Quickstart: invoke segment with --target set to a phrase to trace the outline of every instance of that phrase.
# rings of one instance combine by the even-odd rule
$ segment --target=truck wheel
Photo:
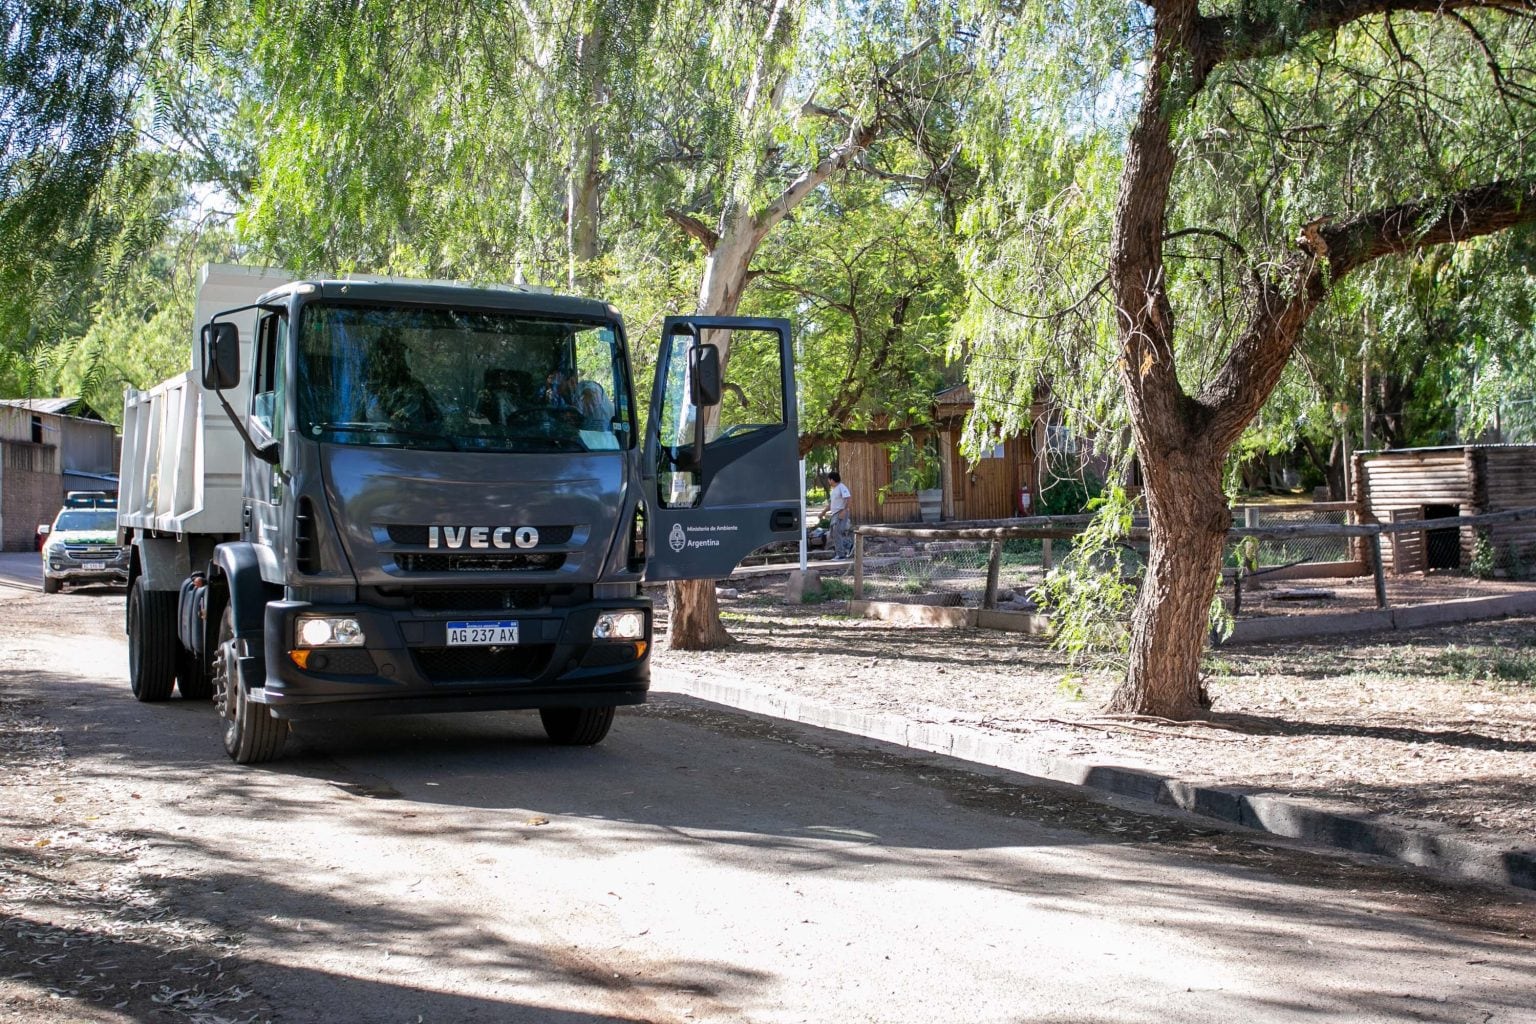
[[[213,699],[223,721],[223,738],[226,751],[237,764],[250,764],[272,761],[281,755],[289,730],[288,723],[272,716],[265,705],[252,702],[240,682],[236,660],[232,605],[225,605],[220,623],[218,648],[213,659],[212,683]]]
[[[135,581],[128,595],[127,610],[131,690],[136,699],[142,702],[157,702],[166,700],[171,696],[176,674],[177,652],[179,645],[175,624],[177,593],[165,591],[152,591],[144,588],[142,578]]]
[[[554,743],[560,745],[587,746],[598,744],[607,734],[614,720],[615,707],[610,706],[597,708],[540,708],[540,717],[548,738]]]
[[[43,580],[43,592],[46,594],[55,594],[60,592],[61,588],[61,581],[57,579],[45,576]]]
[[[199,656],[184,647],[178,649],[176,673],[176,687],[183,700],[206,701],[213,695],[213,683]]]

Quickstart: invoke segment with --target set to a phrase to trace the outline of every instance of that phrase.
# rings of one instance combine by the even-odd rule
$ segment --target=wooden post
[[[865,538],[862,531],[855,531],[854,566],[853,600],[863,600],[863,578],[864,544]]]
[[[1381,543],[1381,536],[1379,532],[1372,534],[1370,549],[1373,565],[1374,583],[1378,609],[1386,609],[1388,605],[1386,590]]]
[[[1042,544],[1042,569],[1047,572],[1051,570],[1053,565],[1053,556],[1052,539],[1048,537],[1043,539]]]
[[[1000,538],[991,541],[986,586],[983,599],[983,608],[987,610],[995,610],[997,603],[997,598],[1003,542]]]

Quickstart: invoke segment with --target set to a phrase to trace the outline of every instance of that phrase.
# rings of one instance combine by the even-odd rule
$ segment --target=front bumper
[[[43,553],[42,562],[44,575],[50,579],[71,584],[97,582],[112,582],[127,585],[129,572],[129,556],[126,548],[117,554],[87,555],[79,556],[55,550],[48,550]]]
[[[293,601],[272,602],[266,606],[264,636],[265,686],[251,695],[280,718],[295,719],[448,711],[610,706],[643,703],[648,692],[652,605],[644,597],[516,612],[415,612],[360,605],[322,605]],[[304,668],[293,659],[296,617],[305,613],[356,618],[367,640],[363,647],[314,647]],[[449,647],[446,642],[448,621],[517,619],[520,643],[495,647]],[[600,613],[621,608],[642,608],[646,621],[642,646],[635,642],[593,641],[591,632]]]

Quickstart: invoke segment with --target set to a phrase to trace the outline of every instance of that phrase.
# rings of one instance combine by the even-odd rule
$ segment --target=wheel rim
[[[221,628],[219,654],[214,663],[213,686],[213,699],[219,714],[224,721],[224,741],[227,749],[233,751],[238,747],[240,736],[238,682],[234,667],[234,641]]]

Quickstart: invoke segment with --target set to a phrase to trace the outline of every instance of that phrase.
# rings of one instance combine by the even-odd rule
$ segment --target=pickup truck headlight
[[[602,613],[597,620],[593,630],[593,640],[639,640],[645,636],[645,620],[644,611],[637,609],[626,609]]]
[[[359,622],[355,618],[305,615],[297,618],[295,622],[296,646],[303,648],[338,646],[362,646],[365,642],[365,636]]]

